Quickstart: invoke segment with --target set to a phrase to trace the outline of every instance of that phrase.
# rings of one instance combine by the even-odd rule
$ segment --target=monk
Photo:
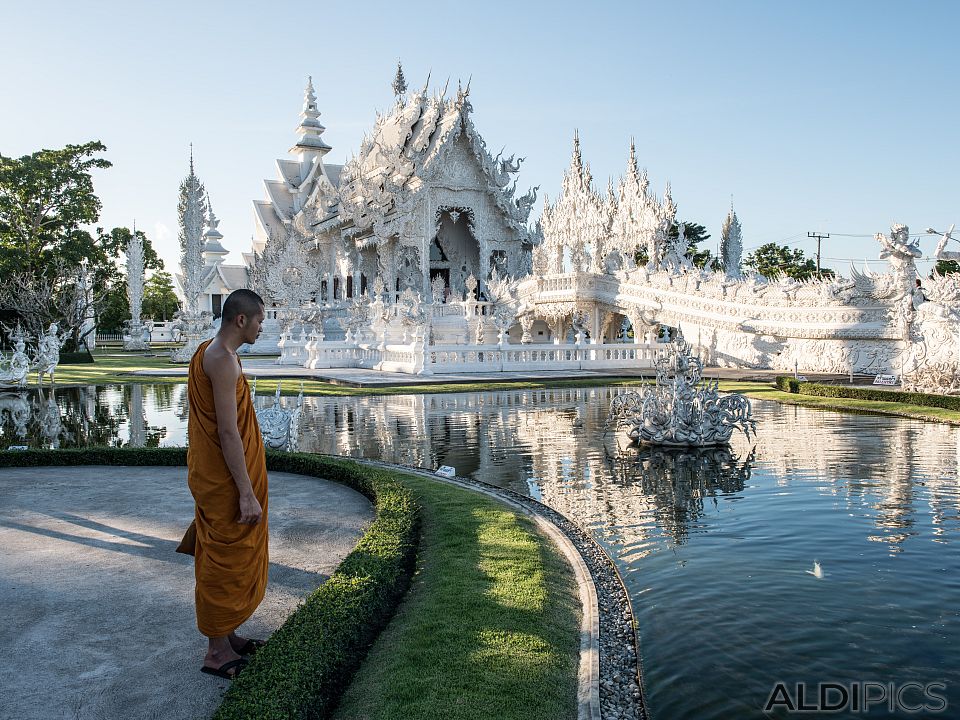
[[[220,329],[214,338],[201,344],[190,362],[188,381],[188,483],[195,502],[195,598],[198,629],[208,638],[208,647],[201,671],[232,680],[246,665],[245,655],[252,654],[263,642],[239,637],[234,631],[252,615],[264,596],[268,571],[268,483],[263,444],[249,389],[236,352],[240,345],[257,341],[265,315],[262,298],[251,290],[239,289],[230,294],[223,305]]]

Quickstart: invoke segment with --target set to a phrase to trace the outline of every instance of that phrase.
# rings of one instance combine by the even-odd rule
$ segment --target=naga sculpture
[[[702,362],[692,355],[690,346],[679,333],[666,353],[657,360],[657,384],[618,396],[612,401],[608,417],[608,426],[625,427],[628,436],[639,443],[679,447],[702,447],[726,445],[735,429],[740,430],[749,438],[751,431],[756,433],[756,424],[751,415],[750,401],[739,394],[720,395],[717,380],[701,382]]]

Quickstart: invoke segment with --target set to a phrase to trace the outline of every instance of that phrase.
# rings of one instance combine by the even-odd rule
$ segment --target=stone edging
[[[461,477],[447,478],[421,468],[365,459],[328,456],[373,466],[407,472],[479,492],[494,498],[531,517],[563,553],[575,572],[582,608],[580,664],[578,675],[578,720],[625,719],[648,720],[643,688],[638,638],[629,596],[613,561],[589,533],[557,511],[527,496],[480,481]],[[603,591],[602,600],[597,586]]]

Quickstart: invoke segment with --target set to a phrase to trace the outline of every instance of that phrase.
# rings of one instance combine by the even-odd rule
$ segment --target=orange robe
[[[248,384],[242,372],[236,385],[237,422],[253,491],[264,511],[257,525],[239,524],[239,492],[224,459],[220,445],[212,386],[202,364],[208,340],[198,348],[190,363],[188,382],[189,413],[188,418],[188,483],[196,503],[195,594],[197,622],[200,632],[209,637],[227,636],[249,618],[263,599],[268,575],[268,528],[267,515],[268,485],[264,448]]]

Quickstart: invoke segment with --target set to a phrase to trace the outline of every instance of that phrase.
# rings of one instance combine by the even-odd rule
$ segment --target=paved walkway
[[[0,602],[5,614],[0,629],[0,717],[4,720],[46,720],[98,718],[162,718],[166,720],[208,718],[215,709],[228,682],[198,672],[207,645],[194,624],[192,558],[173,552],[194,511],[183,467],[85,467],[65,468],[2,468],[0,474]],[[340,484],[286,473],[270,474],[270,573],[266,599],[240,632],[254,637],[269,637],[312,589],[323,582],[353,547],[375,514],[366,498]]]

